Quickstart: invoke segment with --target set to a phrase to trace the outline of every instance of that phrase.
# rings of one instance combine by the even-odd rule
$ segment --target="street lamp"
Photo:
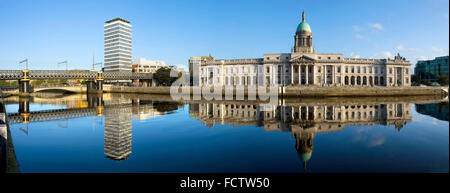
[[[66,71],[68,71],[68,62],[66,61],[61,61],[63,62],[58,62],[58,64],[64,64],[65,62],[66,66]]]
[[[24,63],[22,62],[26,62],[26,70],[28,70],[28,59],[26,59],[24,60],[19,62],[19,64]]]

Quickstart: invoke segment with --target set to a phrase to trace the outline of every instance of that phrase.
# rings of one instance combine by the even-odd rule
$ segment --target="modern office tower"
[[[104,71],[131,71],[131,67],[132,63],[131,59],[132,57],[132,35],[131,26],[130,22],[120,18],[116,18],[105,22],[104,28]]]
[[[449,56],[442,56],[440,57],[436,57],[436,58],[432,60],[428,60],[418,61],[415,68],[415,75],[422,79],[432,80],[436,80],[436,76],[440,75],[444,75],[448,76],[449,74]]]

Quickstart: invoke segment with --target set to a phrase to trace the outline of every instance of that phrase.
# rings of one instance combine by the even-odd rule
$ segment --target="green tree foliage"
[[[181,72],[178,77],[170,77],[170,73],[171,69],[166,67],[162,67],[164,68],[159,68],[153,76],[154,80],[156,80],[157,83],[162,86],[171,86],[173,82],[174,82],[181,76]]]
[[[437,80],[438,78],[437,82],[441,85],[449,85],[449,76],[447,75],[437,75]]]

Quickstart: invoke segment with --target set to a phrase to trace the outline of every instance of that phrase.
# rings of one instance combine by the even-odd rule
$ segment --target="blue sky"
[[[163,60],[170,65],[187,66],[189,57],[212,54],[216,58],[232,59],[237,58],[262,58],[264,53],[289,53],[294,44],[293,37],[297,26],[301,19],[301,11],[305,10],[307,20],[313,33],[313,42],[316,52],[325,53],[343,53],[346,57],[381,58],[395,55],[399,52],[414,64],[419,59],[427,59],[449,54],[449,0],[439,0],[354,1],[348,0],[321,1],[303,0],[292,1],[236,0],[208,0],[122,1],[105,0],[77,1],[64,0],[56,1],[32,0],[24,1],[18,0],[12,1],[0,0],[0,21],[2,25],[0,32],[0,69],[19,69],[18,62],[25,58],[29,59],[30,69],[66,69],[62,66],[58,67],[57,62],[68,60],[70,69],[90,69],[94,50],[96,63],[103,61],[103,26],[105,21],[117,17],[121,17],[130,21],[133,26],[133,59],[141,57],[154,60]]]

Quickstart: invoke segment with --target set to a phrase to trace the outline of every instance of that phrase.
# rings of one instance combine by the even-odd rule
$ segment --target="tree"
[[[153,76],[154,80],[158,81],[156,82],[163,86],[168,86],[172,85],[172,83],[176,81],[181,75],[180,73],[178,76],[179,77],[170,77],[170,74],[171,68],[163,67],[157,70]]]
[[[437,75],[437,82],[441,85],[449,85],[449,76],[447,75]]]

